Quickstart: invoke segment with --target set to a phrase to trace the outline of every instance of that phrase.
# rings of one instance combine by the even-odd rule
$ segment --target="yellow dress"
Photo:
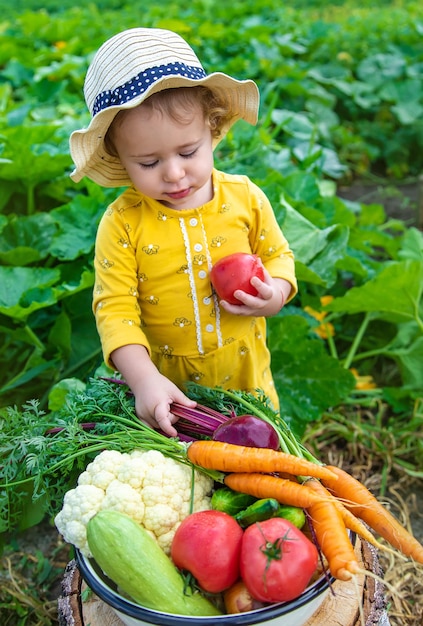
[[[113,350],[128,344],[141,344],[147,348],[153,361],[161,372],[183,390],[185,381],[195,381],[206,386],[218,386],[249,391],[263,390],[278,408],[278,400],[270,368],[270,354],[266,344],[266,320],[262,317],[233,316],[222,310],[211,286],[209,275],[212,264],[221,258],[235,252],[247,252],[257,254],[271,275],[288,280],[292,286],[289,300],[297,293],[293,254],[277,222],[272,208],[265,194],[245,176],[227,174],[214,169],[213,173],[214,197],[209,203],[195,209],[175,210],[141,194],[133,188],[129,188],[108,207],[100,222],[96,240],[95,263],[96,280],[94,289],[93,308],[106,362],[113,367],[110,356]]]

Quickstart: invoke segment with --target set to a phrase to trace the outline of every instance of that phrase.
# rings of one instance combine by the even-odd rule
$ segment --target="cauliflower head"
[[[68,543],[73,543],[87,558],[92,556],[88,546],[86,528],[89,520],[99,511],[104,509],[113,510],[125,513],[147,529],[157,541],[166,554],[170,554],[170,549],[174,534],[182,521],[191,511],[191,498],[193,512],[211,508],[211,495],[213,487],[213,480],[202,473],[155,450],[142,451],[136,450],[131,453],[123,453],[107,450],[100,453],[79,476],[77,486],[65,494],[62,508],[55,518],[55,524],[59,532]]]

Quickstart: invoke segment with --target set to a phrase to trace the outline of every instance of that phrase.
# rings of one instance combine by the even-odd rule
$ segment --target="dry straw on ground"
[[[385,596],[388,603],[388,611],[390,626],[423,626],[423,566],[396,555],[379,552],[378,556],[384,579],[386,581]],[[405,475],[398,479],[388,474],[387,481],[387,490],[388,496],[382,500],[392,513],[419,541],[423,543],[423,499],[419,500],[418,491],[423,495],[423,489],[422,482]],[[374,458],[366,448],[355,445],[351,448],[347,443],[345,448],[340,449],[336,447],[325,450],[325,461],[329,464],[337,465],[345,468],[370,489],[375,495],[379,492],[381,481],[380,467],[374,464]],[[319,458],[324,458],[322,453]]]

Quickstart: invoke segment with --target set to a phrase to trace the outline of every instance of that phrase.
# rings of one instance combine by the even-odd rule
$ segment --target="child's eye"
[[[140,163],[140,167],[146,169],[154,168],[157,165],[158,161],[156,161],[152,163]]]
[[[198,149],[195,149],[187,153],[181,153],[181,155],[180,156],[184,158],[190,158],[194,156],[196,154],[197,150]]]

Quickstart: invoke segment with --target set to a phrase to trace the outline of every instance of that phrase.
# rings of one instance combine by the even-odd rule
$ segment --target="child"
[[[96,240],[93,308],[106,362],[120,372],[134,393],[137,416],[174,437],[176,417],[171,413],[171,402],[196,406],[182,391],[185,382],[191,380],[204,385],[265,392],[277,408],[278,400],[270,368],[270,354],[266,345],[266,317],[276,314],[297,292],[292,253],[264,193],[245,176],[229,175],[213,168],[213,149],[237,119],[256,124],[259,104],[258,88],[252,80],[239,81],[222,73],[206,74],[193,50],[179,35],[162,29],[135,28],[117,34],[101,46],[88,69],[83,93],[92,116],[89,128],[71,133],[70,150],[76,167],[71,176],[76,183],[86,176],[104,187],[129,187],[108,207],[100,223]],[[236,251],[258,254],[265,268],[265,280],[251,279],[258,293],[257,297],[238,290],[234,295],[243,303],[237,306],[217,299],[208,276],[215,261]]]

